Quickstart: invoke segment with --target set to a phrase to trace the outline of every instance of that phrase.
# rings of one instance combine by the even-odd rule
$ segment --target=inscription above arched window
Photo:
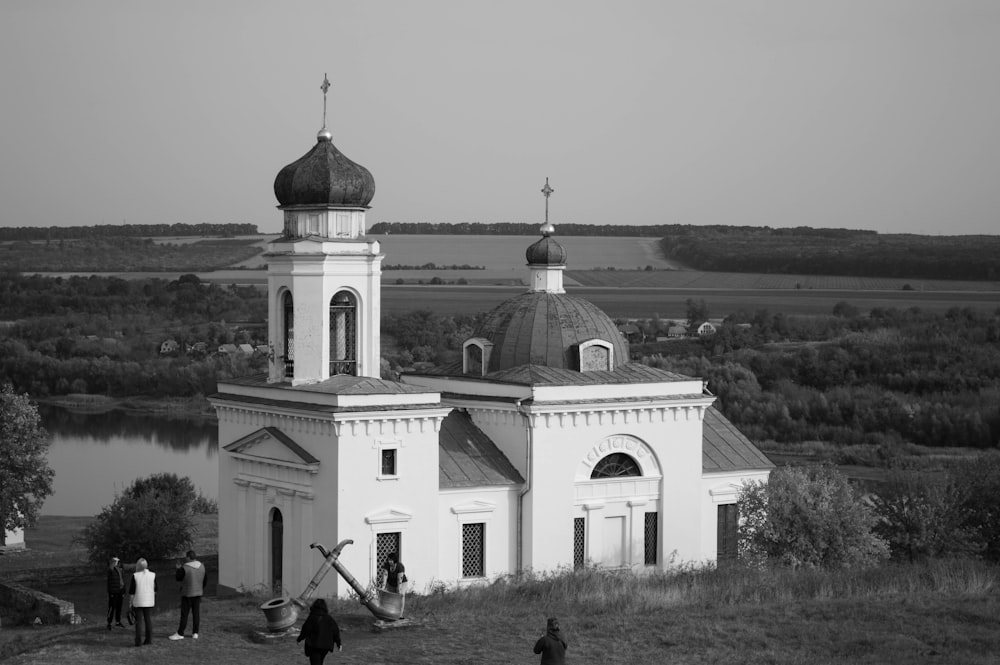
[[[623,453],[614,453],[603,458],[595,465],[591,475],[592,479],[627,477],[634,476],[641,476],[642,472],[637,463],[631,456]]]

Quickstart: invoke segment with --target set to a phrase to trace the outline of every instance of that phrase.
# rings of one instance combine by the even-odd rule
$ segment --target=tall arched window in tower
[[[283,334],[282,358],[284,362],[284,371],[285,377],[289,379],[293,377],[294,373],[294,315],[293,298],[291,292],[286,292],[282,298]]]
[[[339,375],[357,375],[357,301],[354,295],[346,291],[341,291],[335,294],[330,304],[330,376]]]

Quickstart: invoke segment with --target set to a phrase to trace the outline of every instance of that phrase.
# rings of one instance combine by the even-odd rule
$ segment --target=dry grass
[[[537,662],[530,649],[543,629],[545,616],[558,615],[570,644],[570,662],[577,664],[714,663],[777,664],[877,663],[886,665],[924,663],[994,664],[1000,648],[999,570],[979,562],[951,561],[864,571],[832,572],[815,571],[691,570],[641,577],[590,570],[494,581],[490,584],[409,597],[406,612],[417,625],[378,633],[372,631],[372,618],[356,602],[335,601],[332,608],[343,630],[344,651],[333,656],[334,663],[496,664]],[[68,662],[135,663],[140,657],[144,665],[172,665],[195,662],[222,665],[306,661],[292,639],[259,645],[251,635],[265,626],[258,606],[264,597],[248,596],[225,600],[210,599],[204,606],[202,640],[166,641],[178,613],[172,608],[156,614],[158,636],[153,645],[135,650],[126,631],[108,633],[100,624],[71,629],[18,629],[39,647],[11,658],[10,665],[63,665]]]

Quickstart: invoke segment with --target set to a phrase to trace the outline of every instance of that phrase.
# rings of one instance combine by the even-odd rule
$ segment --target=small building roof
[[[739,430],[714,407],[710,407],[706,410],[703,426],[703,473],[713,473],[746,470],[764,470],[774,468],[774,464]]]
[[[506,486],[523,484],[524,480],[510,462],[485,433],[476,426],[466,412],[454,410],[442,421],[439,437],[439,488],[455,488],[489,486]]]

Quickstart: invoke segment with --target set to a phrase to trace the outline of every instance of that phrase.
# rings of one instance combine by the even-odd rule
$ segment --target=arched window
[[[357,301],[354,295],[346,291],[341,291],[335,294],[330,304],[330,376],[339,375],[357,375]]]
[[[271,562],[271,580],[273,593],[283,593],[283,517],[281,511],[277,508],[271,508],[269,523],[270,528]]]
[[[282,301],[283,323],[283,336],[282,357],[284,362],[286,378],[292,378],[294,370],[294,315],[293,298],[291,292],[286,292],[283,296]]]
[[[591,475],[591,479],[615,478],[635,476],[642,476],[641,470],[635,460],[627,454],[621,453],[614,453],[603,458],[595,465]]]

